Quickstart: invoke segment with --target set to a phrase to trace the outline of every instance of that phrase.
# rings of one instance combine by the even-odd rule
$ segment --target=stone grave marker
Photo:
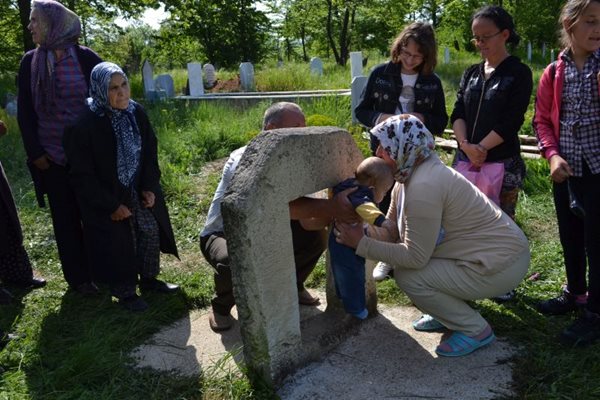
[[[154,99],[155,85],[153,71],[153,67],[149,61],[145,60],[142,67],[142,74],[144,89],[145,97],[149,99]]]
[[[214,87],[216,82],[216,73],[215,69],[213,65],[209,63],[205,63],[203,67],[204,85],[206,89],[210,89]]]
[[[351,98],[352,120],[355,124],[359,122],[356,117],[355,113],[355,109],[361,101],[363,92],[368,80],[368,78],[364,76],[357,76],[352,80],[351,85]]]
[[[362,64],[363,60],[362,56],[362,52],[358,51],[359,52],[350,52],[351,68],[351,81],[356,77],[361,76],[363,75],[362,70]]]
[[[531,63],[532,57],[532,46],[531,42],[528,42],[527,47],[527,58]]]
[[[334,322],[342,319],[343,308],[336,296],[332,283],[328,282],[327,297],[328,309],[322,316],[329,332],[315,338],[311,332],[301,332],[291,231],[289,221],[289,202],[299,197],[334,185],[352,175],[363,157],[349,133],[339,128],[329,127],[310,127],[272,130],[260,134],[250,142],[242,158],[222,203],[225,235],[228,239],[228,247],[245,360],[250,368],[272,384],[277,384],[285,375],[298,366],[321,356],[324,347],[340,335],[340,326]],[[375,287],[367,267],[367,307],[371,313],[376,312]]]
[[[196,97],[204,95],[204,87],[202,75],[202,65],[199,63],[192,62],[187,64],[188,74],[188,78],[189,92],[190,96]]]
[[[247,62],[241,63],[239,68],[240,80],[240,84],[243,91],[254,91],[255,87],[254,78],[254,68],[251,62]]]
[[[323,64],[322,60],[318,57],[313,57],[310,62],[310,70],[311,74],[316,74],[314,75],[322,76],[323,74]]]
[[[155,86],[156,90],[160,91],[164,91],[166,98],[171,98],[175,97],[175,91],[173,78],[168,74],[160,74],[155,80]]]
[[[450,51],[448,47],[445,47],[444,52],[444,64],[448,64],[450,61]]]

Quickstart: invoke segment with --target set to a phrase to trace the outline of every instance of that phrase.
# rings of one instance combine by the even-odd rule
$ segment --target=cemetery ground
[[[259,131],[265,103],[244,110],[207,104],[191,105],[172,101],[148,106],[150,117],[159,138],[159,159],[163,175],[162,179],[181,256],[181,262],[170,256],[162,258],[162,278],[181,284],[182,292],[172,298],[159,295],[146,296],[151,309],[140,315],[121,310],[107,295],[86,300],[68,291],[61,273],[48,212],[37,207],[30,178],[24,164],[25,158],[15,119],[0,111],[0,118],[8,123],[10,132],[0,143],[0,157],[12,186],[24,230],[25,244],[36,270],[49,281],[45,288],[31,291],[14,291],[16,302],[0,309],[0,327],[25,336],[13,341],[0,353],[0,399],[268,399],[276,397],[270,389],[262,385],[252,386],[246,377],[220,373],[218,365],[197,377],[184,377],[148,369],[135,369],[129,353],[158,331],[192,311],[209,308],[213,288],[212,272],[198,249],[198,235],[220,175],[219,165],[209,162],[225,157],[234,149],[245,144]],[[473,303],[491,323],[497,335],[506,338],[520,349],[512,362],[515,398],[534,399],[592,399],[600,397],[600,365],[598,358],[600,343],[584,349],[569,348],[558,344],[557,336],[574,316],[544,317],[535,310],[537,302],[558,294],[565,278],[552,201],[547,164],[542,160],[527,160],[528,177],[519,202],[517,221],[529,238],[532,258],[528,277],[538,273],[537,279],[526,279],[518,286],[515,300],[501,305],[486,299]],[[350,127],[349,98],[326,98],[302,105],[311,124]],[[378,284],[379,302],[388,305],[410,305],[409,301],[397,288],[392,280]],[[308,287],[323,288],[326,283],[322,261],[308,282]],[[368,149],[357,127],[350,130],[362,150]],[[455,87],[460,76],[459,72],[443,82],[446,88]],[[528,114],[524,130],[530,129]],[[463,66],[453,68],[462,72]],[[397,371],[399,380],[403,371]]]

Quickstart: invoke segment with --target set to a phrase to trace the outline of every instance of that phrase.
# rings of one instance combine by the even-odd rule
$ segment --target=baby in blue
[[[358,166],[354,177],[345,180],[333,188],[334,195],[346,189],[356,187],[358,189],[347,196],[356,211],[365,223],[381,227],[387,228],[391,222],[385,216],[378,208],[376,204],[382,200],[394,183],[393,175],[391,169],[382,159],[375,157],[368,157]],[[335,241],[335,225],[329,237],[329,248],[332,270],[334,277],[336,292],[343,304],[346,312],[360,319],[364,319],[369,315],[366,308],[365,285],[365,259],[355,254],[355,250]]]

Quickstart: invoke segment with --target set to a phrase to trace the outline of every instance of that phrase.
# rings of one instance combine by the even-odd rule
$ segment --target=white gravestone
[[[145,95],[147,98],[151,97],[150,93],[155,93],[155,86],[153,74],[153,68],[151,64],[148,60],[145,60],[142,67],[142,75]]]
[[[546,51],[547,49],[545,41],[543,44],[542,42],[542,58],[545,59],[546,55]]]
[[[531,61],[532,59],[532,46],[531,42],[528,42],[527,47],[527,57],[528,61]]]
[[[355,123],[359,122],[355,115],[355,109],[361,101],[363,92],[368,80],[368,78],[364,76],[357,76],[352,80],[351,85],[351,99],[352,117],[352,121]]]
[[[323,74],[323,63],[321,59],[317,57],[313,57],[310,62],[310,72],[317,75],[322,76]]]
[[[555,53],[554,49],[551,49],[550,56],[550,60],[551,62],[555,61]]]
[[[241,63],[239,68],[240,80],[241,87],[243,91],[254,91],[254,68],[251,62],[247,62]]]
[[[450,52],[448,47],[445,47],[444,52],[444,64],[448,64],[450,61]]]
[[[208,63],[203,66],[203,70],[205,86],[208,90],[209,89],[213,88],[216,82],[216,74],[215,69],[213,65],[209,63]]]
[[[187,64],[188,74],[189,95],[195,97],[204,95],[204,88],[202,76],[202,66],[200,63],[196,63],[192,62]]]
[[[352,80],[356,77],[361,76],[363,75],[362,70],[362,63],[363,59],[362,56],[362,52],[358,51],[360,52],[351,52],[350,54],[351,66],[351,80]]]
[[[174,84],[173,78],[168,74],[160,74],[155,80],[155,87],[157,90],[161,90],[165,92],[166,98],[171,98],[175,97],[175,93]]]

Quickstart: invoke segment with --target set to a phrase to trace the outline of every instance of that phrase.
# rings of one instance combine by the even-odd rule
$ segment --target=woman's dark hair
[[[424,75],[432,74],[437,64],[437,45],[433,28],[430,24],[421,22],[414,22],[404,28],[394,41],[391,46],[390,52],[391,56],[391,61],[396,64],[401,63],[401,51],[408,45],[408,41],[411,39],[416,43],[419,48],[419,52],[423,55],[423,61],[417,68],[418,72]]]
[[[483,18],[491,20],[501,31],[508,30],[510,34],[506,42],[515,46],[520,42],[520,36],[516,33],[515,26],[512,16],[503,8],[499,6],[485,6],[476,11],[471,20],[471,24],[477,19]]]

